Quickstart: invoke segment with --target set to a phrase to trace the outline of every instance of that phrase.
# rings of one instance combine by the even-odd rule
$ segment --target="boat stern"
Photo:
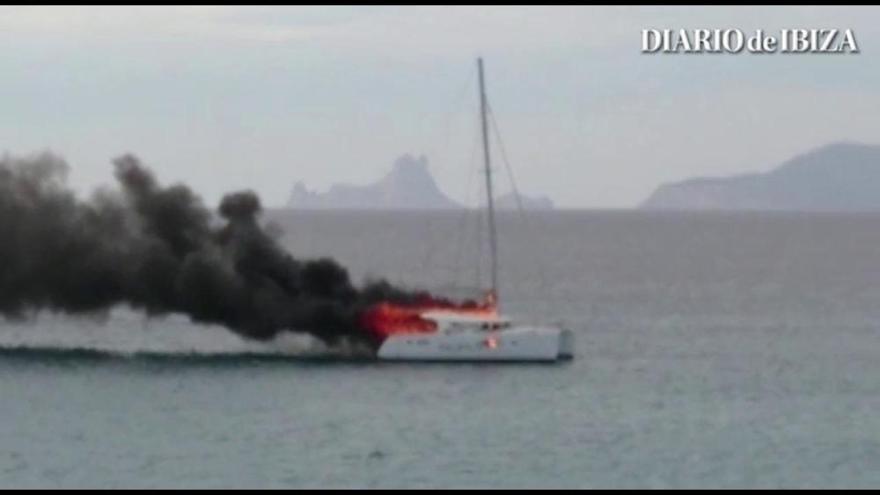
[[[559,336],[559,350],[558,355],[559,359],[570,360],[574,358],[574,333],[569,329],[561,329]]]

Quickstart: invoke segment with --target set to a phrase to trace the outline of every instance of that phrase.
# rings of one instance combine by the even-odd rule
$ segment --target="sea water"
[[[32,322],[0,322],[0,487],[613,487],[877,487],[880,476],[880,214],[678,213],[587,211],[500,215],[501,297],[504,312],[520,319],[560,323],[576,332],[576,359],[556,365],[426,364],[385,363],[326,352],[303,336],[286,336],[292,355],[280,356],[262,344],[243,341],[222,328],[195,326],[182,316],[147,320],[123,307],[90,319],[39,314]],[[297,257],[331,256],[348,266],[354,280],[383,276],[394,282],[440,290],[484,284],[488,277],[482,228],[472,213],[274,212],[266,217],[285,232],[279,239]]]

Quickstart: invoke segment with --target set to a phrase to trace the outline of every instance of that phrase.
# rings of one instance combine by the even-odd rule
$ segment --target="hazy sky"
[[[477,103],[475,57],[486,58],[488,93],[521,191],[549,195],[563,207],[629,207],[642,200],[658,183],[698,175],[719,175],[766,169],[795,154],[838,139],[880,144],[880,8],[872,7],[264,7],[0,7],[0,150],[19,155],[51,148],[72,164],[71,183],[84,193],[112,181],[110,158],[133,151],[156,170],[163,181],[185,181],[214,204],[225,190],[255,188],[268,206],[282,204],[297,179],[320,191],[334,182],[367,183],[387,171],[394,158],[406,152],[427,155],[441,188],[459,201],[473,197]],[[774,31],[783,28],[853,28],[861,53],[857,55],[648,55],[640,53],[642,28],[731,28]]]

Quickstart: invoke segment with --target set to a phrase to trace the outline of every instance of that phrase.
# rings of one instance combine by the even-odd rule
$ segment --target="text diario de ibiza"
[[[642,53],[743,53],[807,53],[858,54],[859,50],[854,33],[851,29],[822,28],[824,29],[782,29],[773,33],[760,29],[748,33],[738,29],[643,29],[641,34],[642,40]]]

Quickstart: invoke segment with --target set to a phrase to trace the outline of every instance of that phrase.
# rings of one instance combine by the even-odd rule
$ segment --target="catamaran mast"
[[[488,135],[487,112],[487,102],[486,98],[482,58],[477,59],[479,82],[483,148],[487,198],[489,231],[490,254],[491,258],[491,289],[493,297],[497,300],[498,296],[498,273],[497,242],[495,221],[494,202],[492,188],[489,140]]]

